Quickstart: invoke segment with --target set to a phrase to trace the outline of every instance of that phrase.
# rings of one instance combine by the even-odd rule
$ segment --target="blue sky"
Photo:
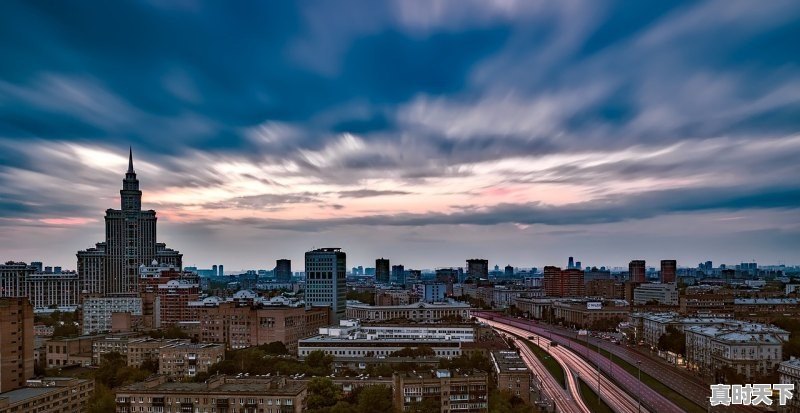
[[[103,210],[117,206],[128,146],[132,146],[146,207],[159,211],[159,239],[184,252],[186,265],[225,264],[227,268],[272,268],[275,258],[292,258],[299,269],[302,252],[316,246],[342,246],[355,266],[384,255],[411,268],[462,265],[467,257],[487,257],[492,265],[539,266],[564,263],[570,254],[591,265],[622,265],[632,258],[677,258],[682,266],[704,260],[800,263],[800,42],[800,4],[790,1],[615,2],[611,1],[394,1],[210,2],[184,0],[172,2],[3,2],[0,6],[0,224],[3,259],[40,260],[73,269],[75,252],[103,239]]]

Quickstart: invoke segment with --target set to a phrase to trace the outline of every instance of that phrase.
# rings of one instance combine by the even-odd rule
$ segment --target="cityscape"
[[[799,63],[800,7],[792,2],[706,1],[656,5],[627,2],[401,1],[382,2],[101,2],[5,3],[0,10],[0,160],[0,413],[381,413],[800,412],[800,77]]]

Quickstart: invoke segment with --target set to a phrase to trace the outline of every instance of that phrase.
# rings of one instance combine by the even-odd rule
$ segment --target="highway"
[[[642,409],[654,412],[682,412],[682,409],[623,369],[596,352],[574,342],[568,338],[555,335],[550,340],[559,343],[560,347],[567,347],[567,349],[551,349],[554,356],[558,355],[560,359],[571,366],[570,358],[575,365],[568,370],[577,373],[583,370],[585,375],[588,372],[594,372],[591,377],[596,376],[596,364],[600,367],[601,375],[609,379],[608,388],[612,390],[621,388],[629,394],[641,399]],[[479,313],[472,314],[486,322],[490,322],[483,316],[489,316],[493,318],[491,325],[496,326],[515,327],[519,329],[519,334],[525,337],[534,333],[542,336],[548,333],[543,329],[526,322],[508,317],[504,317],[494,313]],[[618,411],[627,411],[628,404],[620,393],[612,392],[618,398],[610,403],[611,407]],[[574,358],[569,357],[565,352],[570,352],[570,348],[577,353],[583,356],[583,360],[573,354]],[[575,360],[582,360],[586,365],[582,366]],[[637,408],[634,412],[638,411],[638,402]]]
[[[623,360],[635,366],[637,361],[641,362],[641,371],[655,378],[668,387],[700,406],[708,406],[708,399],[710,392],[708,385],[689,372],[671,365],[660,359],[655,359],[632,348],[621,345],[617,345],[601,339],[589,337],[588,345],[593,349],[598,346],[612,354],[614,358]],[[567,337],[576,338],[578,334],[573,330],[540,323],[534,324],[527,320],[519,320],[511,317],[499,316],[503,321],[513,324],[518,323],[535,331],[540,334],[549,335],[556,334]],[[758,408],[738,405],[740,406],[725,406],[725,412],[747,413],[759,412]],[[586,341],[582,336],[579,342],[572,341],[571,346],[586,348]],[[610,364],[610,360],[605,361]]]
[[[648,412],[643,406],[640,411],[638,402],[603,374],[598,375],[597,368],[593,366],[567,348],[563,347],[551,347],[547,344],[541,347],[550,354],[564,369],[571,394],[582,404],[581,408],[585,410],[585,405],[580,398],[579,382],[576,377],[580,377],[597,393],[597,385],[599,380],[601,398],[617,412],[626,413]],[[479,319],[497,330],[521,336],[523,341],[550,343],[548,339],[525,330],[486,319]],[[519,345],[521,353],[525,353],[524,357],[531,357],[536,358],[535,354],[525,345]],[[545,375],[550,376],[549,372],[544,370]],[[535,340],[527,340],[531,335]],[[555,383],[559,390],[563,389]],[[534,360],[539,365],[538,360]]]

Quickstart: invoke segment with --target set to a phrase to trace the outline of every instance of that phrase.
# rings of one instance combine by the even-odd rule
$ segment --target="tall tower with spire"
[[[141,203],[142,194],[133,164],[132,148],[130,149],[128,168],[124,178],[120,192],[120,209],[107,209],[105,216],[105,243],[99,243],[97,248],[77,252],[79,275],[84,282],[83,291],[87,294],[114,295],[127,294],[135,294],[138,290],[139,269],[141,265],[151,265],[153,261],[163,264],[182,266],[182,254],[166,247],[164,243],[157,243],[157,219],[155,210],[142,210]]]

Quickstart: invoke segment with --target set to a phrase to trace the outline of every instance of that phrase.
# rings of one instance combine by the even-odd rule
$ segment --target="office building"
[[[424,283],[417,283],[412,286],[412,290],[420,297],[420,301],[431,303],[434,302],[441,302],[445,300],[447,288],[445,284],[439,283],[426,282]]]
[[[375,277],[377,283],[390,283],[390,263],[389,259],[381,258],[377,259],[376,258]]]
[[[38,272],[36,266],[30,266],[23,262],[16,262],[10,261],[0,265],[0,297],[28,297],[35,311],[48,309],[54,306],[64,309],[73,310],[79,305],[80,282],[77,273],[69,271],[51,272]]]
[[[573,257],[570,256],[568,259],[568,264],[567,269],[571,269],[575,268],[574,261]]]
[[[633,282],[644,283],[646,275],[646,265],[644,260],[632,260],[629,264],[629,280]]]
[[[674,283],[676,280],[677,267],[676,260],[661,260],[660,282],[665,283]]]
[[[334,322],[343,318],[345,314],[346,302],[346,254],[339,248],[322,248],[306,252],[305,257],[306,285],[305,297],[307,306],[329,306],[331,310],[331,316]]]
[[[180,382],[169,382],[166,376],[155,376],[145,381],[122,387],[116,390],[116,413],[161,412],[228,412],[301,413],[306,410],[307,384],[297,381],[291,381],[284,377],[256,377],[236,378],[229,376],[216,376],[202,383]]]
[[[514,276],[514,267],[510,265],[507,265],[504,269],[504,275],[506,278],[510,278]]]
[[[28,379],[32,378],[34,374],[34,322],[33,309],[28,299],[24,297],[2,297],[0,301],[0,394],[23,387]]]
[[[89,401],[94,391],[94,380],[63,377],[45,377],[40,379],[28,380],[24,387],[7,392],[0,393],[0,413],[26,413],[30,412],[43,413],[81,413],[88,410]]]
[[[476,280],[481,279],[488,279],[488,269],[489,267],[488,260],[484,259],[467,259],[467,276]]]
[[[393,265],[391,268],[391,275],[390,280],[392,284],[405,285],[406,279],[405,273],[405,269],[403,265]]]
[[[670,306],[678,306],[679,304],[677,287],[675,283],[644,283],[633,289],[633,302],[635,305],[656,304]]]
[[[276,266],[274,271],[275,277],[275,281],[281,283],[286,283],[291,282],[292,278],[291,260],[287,259],[278,259],[276,262]]]
[[[481,413],[488,412],[488,373],[476,371],[462,371],[436,370],[430,371],[395,373],[393,377],[393,404],[398,411],[402,412],[412,410],[414,406],[429,400],[435,405],[440,406],[440,411],[445,412]]]
[[[155,210],[142,210],[141,201],[142,194],[134,168],[131,150],[129,154],[129,163],[120,194],[120,209],[107,209],[105,217],[105,244],[98,243],[95,248],[77,252],[79,277],[83,280],[86,293],[113,294],[138,293],[139,266],[153,261],[182,267],[182,253],[167,248],[165,244],[156,242],[156,225],[157,219]]]

